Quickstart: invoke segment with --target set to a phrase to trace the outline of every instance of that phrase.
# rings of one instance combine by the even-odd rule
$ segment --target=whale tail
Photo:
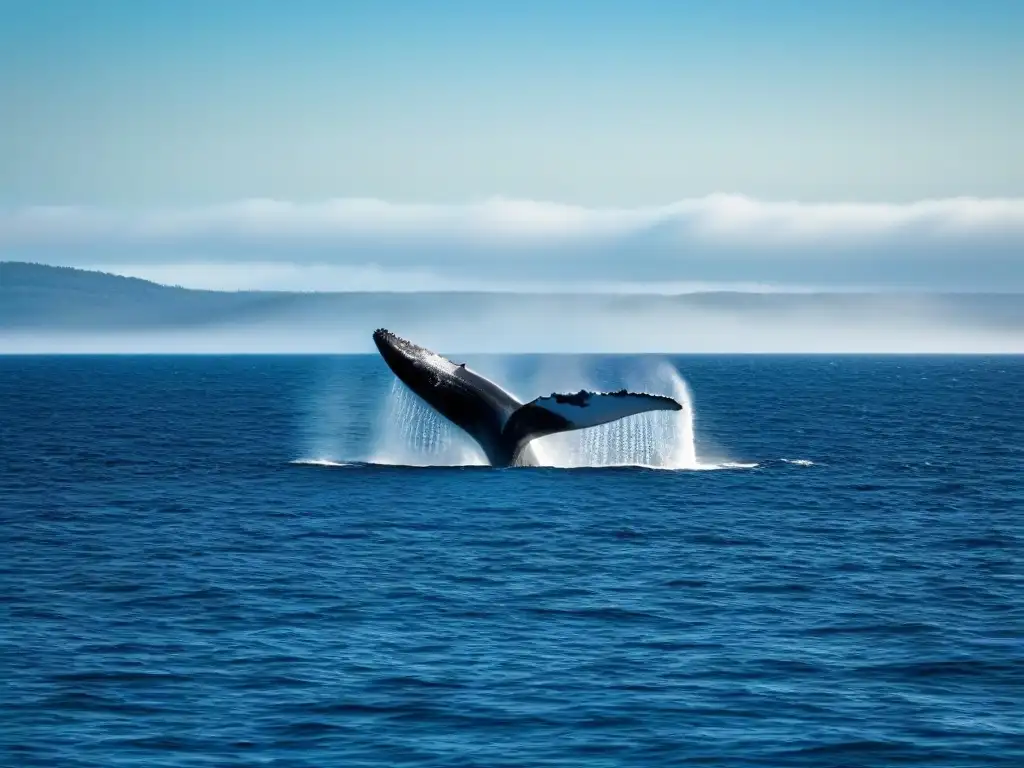
[[[501,438],[514,462],[532,440],[552,434],[589,428],[616,421],[630,416],[653,411],[677,411],[682,409],[681,405],[671,397],[644,393],[635,393],[624,390],[608,393],[592,392],[581,390],[573,394],[553,394],[535,399],[523,405],[512,413],[503,427]]]
[[[492,465],[503,466],[520,462],[530,441],[551,434],[593,427],[645,412],[660,410],[681,410],[682,406],[670,397],[625,391],[599,393],[582,390],[573,394],[552,394],[524,404],[496,384],[462,364],[458,364],[383,329],[378,329],[372,337],[381,355],[394,374],[419,397],[444,417],[465,431],[480,444]]]

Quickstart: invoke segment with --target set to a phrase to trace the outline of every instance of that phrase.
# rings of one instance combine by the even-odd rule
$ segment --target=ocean
[[[473,447],[400,388],[377,356],[24,357],[0,358],[0,765],[21,767],[350,766],[1022,766],[1024,755],[1024,357],[482,357],[468,362],[526,399],[558,389],[642,387],[677,395],[689,405],[682,413],[652,415],[544,442],[545,468],[480,467]]]

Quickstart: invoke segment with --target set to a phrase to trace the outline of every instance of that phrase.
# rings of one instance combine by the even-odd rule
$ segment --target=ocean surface
[[[553,391],[627,386],[677,394],[689,406],[682,414],[646,416],[542,445],[551,467],[498,469],[450,464],[478,461],[471,445],[399,389],[378,357],[0,357],[0,766],[23,767],[326,766],[1024,766],[1024,357],[882,357],[470,358],[469,363],[526,399]]]

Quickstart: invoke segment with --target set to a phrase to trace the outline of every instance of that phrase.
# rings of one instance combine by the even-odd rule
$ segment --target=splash
[[[314,388],[301,414],[300,431],[301,437],[300,456],[294,463],[318,464],[329,466],[350,461],[355,457],[349,455],[351,446],[358,442],[358,427],[353,422],[352,415],[359,411],[359,403],[351,388],[349,376],[344,368],[335,364],[318,373]]]
[[[694,403],[688,384],[675,368],[665,361],[640,371],[631,376],[630,390],[673,396],[683,409],[676,412],[659,411],[635,415],[615,422],[584,430],[553,435],[535,441],[531,444],[540,465],[557,467],[597,467],[630,466],[677,470],[725,469],[725,463],[702,463],[697,456]]]
[[[487,460],[482,451],[472,439],[424,403],[396,378],[381,410],[374,448],[369,459],[370,463],[415,466],[448,466],[487,465]]]
[[[784,463],[805,467],[814,466],[816,462],[806,459],[788,459],[784,458],[780,460]]]
[[[580,363],[560,361],[556,371],[548,366],[516,381],[517,398],[526,402],[539,392],[566,391],[567,386],[598,391],[626,387],[634,391],[672,396],[683,408],[677,412],[658,411],[636,415],[599,427],[547,436],[529,444],[536,464],[558,468],[611,467],[628,466],[670,470],[698,470],[758,467],[699,455],[696,436],[696,411],[689,385],[676,368],[664,360],[632,367],[626,376],[610,381],[595,381]],[[423,402],[399,380],[393,378],[376,414],[366,411],[364,400],[351,391],[341,375],[330,377],[311,402],[305,425],[305,446],[297,462],[327,466],[365,463],[407,466],[488,466],[486,456],[474,440]]]
[[[341,462],[325,458],[299,458],[289,463],[296,465],[310,466],[327,467],[342,467],[351,466],[350,462]]]

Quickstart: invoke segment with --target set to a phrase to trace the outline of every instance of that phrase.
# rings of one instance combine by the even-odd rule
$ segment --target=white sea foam
[[[352,465],[348,462],[340,462],[325,458],[301,458],[293,460],[291,463],[297,465],[332,467],[343,467]]]

